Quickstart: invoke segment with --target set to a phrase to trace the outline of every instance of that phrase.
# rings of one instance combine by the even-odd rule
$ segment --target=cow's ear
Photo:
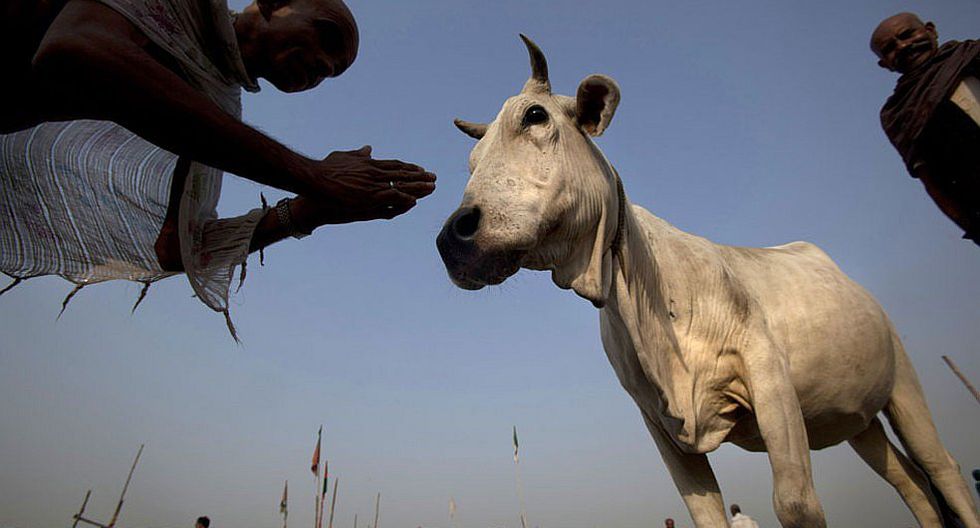
[[[612,78],[598,74],[594,74],[585,78],[578,87],[576,98],[576,120],[585,132],[592,136],[600,136],[608,126],[611,121],[620,100],[620,91],[618,85]]]

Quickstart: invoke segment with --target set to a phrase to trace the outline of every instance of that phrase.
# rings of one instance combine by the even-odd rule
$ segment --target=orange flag
[[[321,449],[322,426],[321,426],[318,433],[318,438],[314,453],[313,454],[311,466],[311,470],[315,477],[319,474],[320,453]]]

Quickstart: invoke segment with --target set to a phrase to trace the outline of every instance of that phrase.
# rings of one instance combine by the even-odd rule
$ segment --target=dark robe
[[[894,92],[881,109],[881,123],[890,140],[902,157],[910,173],[914,176],[921,165],[930,173],[930,181],[958,203],[967,216],[961,225],[967,232],[967,237],[980,243],[980,149],[980,126],[949,99],[964,77],[973,76],[980,78],[980,41],[970,40],[965,42],[950,41],[941,46],[933,58],[899,78]]]

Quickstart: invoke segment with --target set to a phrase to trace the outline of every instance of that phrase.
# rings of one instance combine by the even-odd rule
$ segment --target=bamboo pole
[[[527,528],[526,510],[520,472],[517,434],[515,425],[513,431],[514,458],[515,468],[515,477],[516,489],[519,500],[520,511],[519,512],[519,517],[522,528]]]
[[[124,501],[124,497],[141,454],[144,448],[144,444],[141,444],[130,470],[123,488],[113,516],[107,526],[107,528],[112,528],[114,527],[120,513]]]
[[[354,521],[354,523],[353,528],[357,528],[357,524],[358,516],[355,512]]]
[[[91,494],[91,489],[88,489],[80,509],[78,513],[74,517],[74,522],[71,528],[76,528],[79,521],[84,513],[86,506]]]
[[[321,487],[320,475],[320,465],[322,438],[322,425],[321,423],[318,433],[317,443],[315,449],[313,462],[311,465],[311,469],[314,473],[314,484],[315,488],[314,497],[314,513],[313,528],[319,528],[318,523],[319,519]]]
[[[379,516],[380,494],[381,496],[380,492],[378,492],[376,500],[376,507],[374,523],[373,528],[378,528]]]
[[[320,510],[320,505],[321,483],[320,479],[319,468],[318,468],[314,483],[315,485],[314,524],[314,528],[319,528]]]
[[[978,402],[980,404],[980,394],[976,389],[959,369],[952,359],[944,355],[942,358],[953,372],[967,388]]]
[[[329,478],[326,474],[326,467],[327,462],[325,460],[324,473],[324,478],[323,487],[320,492],[319,499],[319,504],[317,520],[316,519],[317,524],[316,528],[322,528],[323,512],[325,505],[325,501],[326,489],[329,484]]]
[[[78,515],[77,519],[78,521],[94,526],[98,528],[108,528],[107,526],[100,523],[99,522],[88,519]]]

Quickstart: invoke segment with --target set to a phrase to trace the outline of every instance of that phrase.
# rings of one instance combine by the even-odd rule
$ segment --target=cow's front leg
[[[729,526],[721,494],[712,469],[705,454],[688,454],[680,451],[656,422],[650,419],[644,411],[644,419],[677,488],[683,499],[696,526],[700,528],[723,528]]]
[[[785,354],[766,335],[757,341],[758,345],[747,350],[743,357],[755,417],[770,460],[773,477],[773,497],[775,513],[784,528],[826,528],[826,523],[822,508],[816,495],[812,479],[809,446],[800,404],[789,376],[789,368]]]

